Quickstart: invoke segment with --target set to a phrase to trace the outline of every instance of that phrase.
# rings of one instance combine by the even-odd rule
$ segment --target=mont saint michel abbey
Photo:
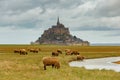
[[[59,18],[58,16],[57,24],[52,26],[52,27],[47,30],[45,30],[43,34],[40,36],[42,37],[40,37],[34,42],[32,43],[35,44],[51,44],[66,45],[78,45],[85,46],[89,46],[90,43],[87,41],[83,41],[82,39],[75,37],[77,36],[72,36],[70,33],[69,28],[66,28],[61,22],[60,24]]]

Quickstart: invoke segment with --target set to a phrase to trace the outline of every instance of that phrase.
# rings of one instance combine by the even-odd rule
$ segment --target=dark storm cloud
[[[18,0],[20,1],[16,0],[0,0],[0,18],[1,16],[0,22],[0,26],[4,26],[4,27],[8,25],[13,25],[17,27],[19,26],[23,27],[21,26],[28,28],[32,28],[27,26],[30,25],[33,27],[35,27],[35,25],[39,22],[40,25],[41,21],[44,23],[46,20],[44,19],[49,18],[47,19],[51,18],[50,15],[51,17],[50,13],[59,14],[59,11],[63,9],[66,9],[64,10],[75,7],[78,5],[82,4],[82,1],[81,0],[77,1],[79,0],[68,0],[70,1],[64,0]],[[56,12],[51,11],[53,10]],[[56,17],[55,14],[54,17]]]
[[[19,0],[21,1],[15,0],[1,0],[0,3],[1,10],[0,8],[1,12],[2,10],[5,11],[6,10],[19,11],[17,10],[21,11],[25,11],[32,8],[40,7],[44,9],[50,8],[54,8],[52,9],[57,8],[65,8],[63,9],[68,8],[69,8],[82,4],[82,1],[80,0],[68,0],[70,1],[64,0]]]

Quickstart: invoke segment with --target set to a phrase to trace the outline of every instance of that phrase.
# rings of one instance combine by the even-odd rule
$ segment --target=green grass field
[[[92,58],[107,57],[116,56],[120,56],[120,47],[118,46],[90,46],[86,47],[78,46],[66,46],[48,45],[0,45],[0,80],[119,80],[120,74],[119,72],[115,72],[111,70],[87,70],[84,68],[70,67],[68,64],[69,60],[70,60],[76,57],[74,55],[70,56],[66,56],[64,52],[65,49],[69,49],[78,51],[82,55],[83,55],[87,58]],[[54,51],[58,50],[56,49],[61,49],[63,52],[64,53],[57,57],[59,58],[61,64],[61,68],[59,69],[52,69],[52,67],[51,66],[47,67],[47,70],[43,70],[43,66],[42,59],[44,56],[51,56],[51,52]],[[41,48],[41,50],[38,54],[36,53],[30,53],[29,51],[28,55],[21,55],[13,52],[14,49],[18,49],[25,48],[25,49],[30,48],[39,48],[37,47]]]

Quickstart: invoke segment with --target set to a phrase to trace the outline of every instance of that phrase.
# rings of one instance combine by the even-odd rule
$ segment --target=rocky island
[[[40,37],[34,42],[31,44],[51,44],[66,45],[78,45],[85,46],[89,46],[90,43],[87,41],[83,41],[82,39],[75,37],[77,36],[72,36],[70,33],[69,28],[67,28],[62,24],[60,23],[59,18],[58,16],[57,24],[52,26],[52,27],[47,30],[45,30],[43,34],[40,36],[42,37]]]

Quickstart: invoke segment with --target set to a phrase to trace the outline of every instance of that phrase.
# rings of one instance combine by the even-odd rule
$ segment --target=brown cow
[[[52,66],[53,69],[54,67],[58,69],[60,68],[60,64],[58,58],[54,57],[43,57],[42,61],[43,59],[44,69],[45,70],[46,70],[46,66]]]

